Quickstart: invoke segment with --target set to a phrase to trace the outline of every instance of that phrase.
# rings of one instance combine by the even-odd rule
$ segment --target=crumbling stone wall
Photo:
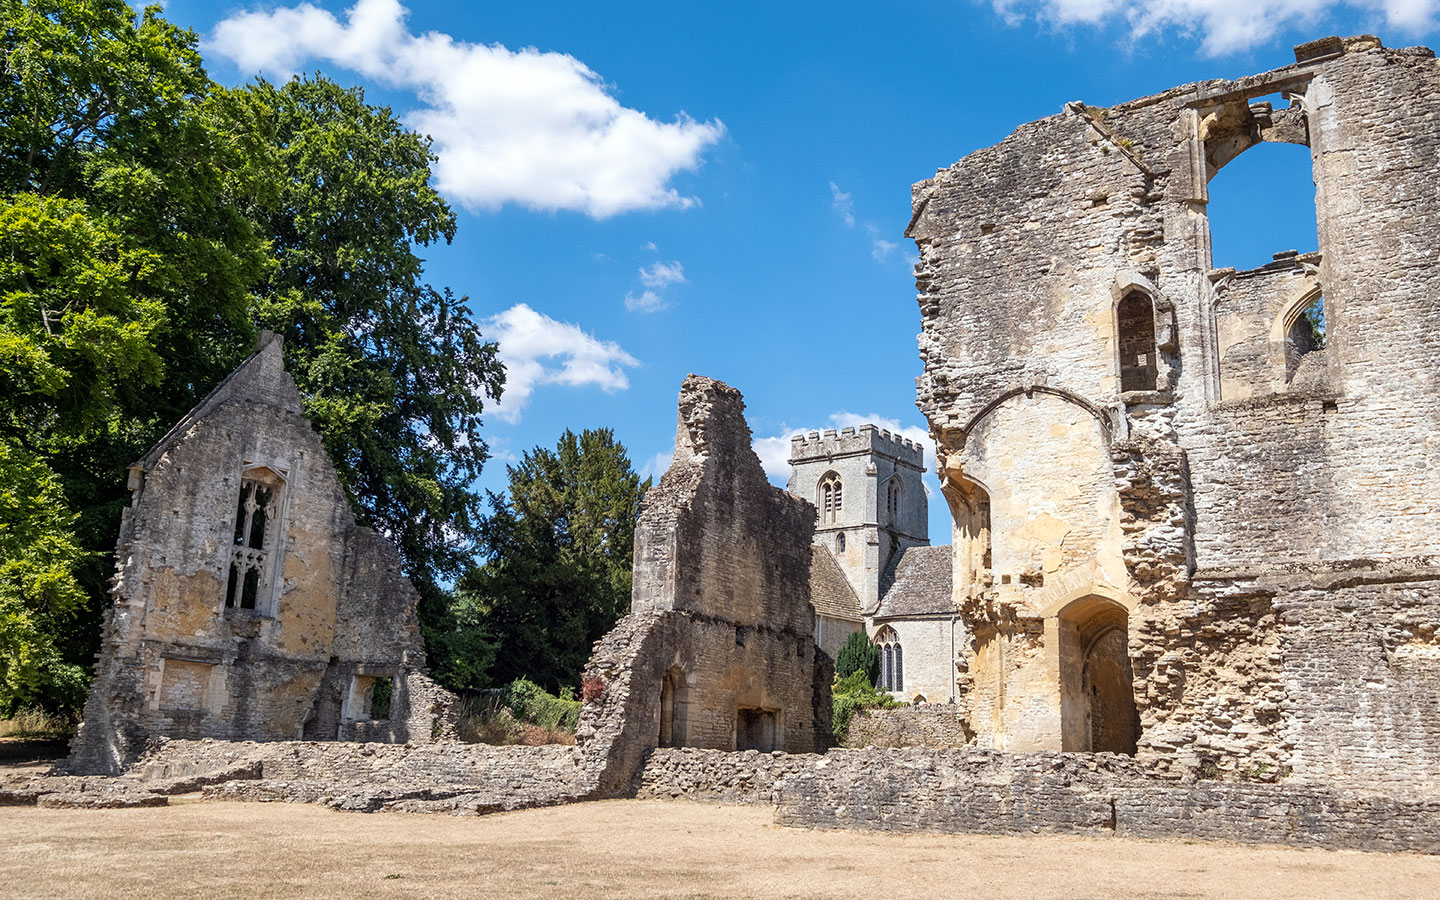
[[[843,745],[853,748],[874,747],[921,747],[930,748],[963,747],[973,741],[974,735],[959,706],[953,704],[936,703],[919,706],[902,706],[890,709],[857,710],[852,719]]]
[[[633,782],[646,752],[660,745],[808,752],[823,749],[830,729],[831,660],[814,644],[814,613],[809,600],[811,545],[816,513],[813,505],[769,485],[753,449],[740,392],[720,382],[693,375],[686,378],[680,392],[675,456],[670,468],[645,496],[636,531],[632,611],[597,646],[584,678],[593,694],[583,709],[576,737],[596,767],[600,793],[624,790]]]
[[[280,337],[265,332],[258,350],[130,469],[131,505],[124,513],[117,549],[117,571],[93,684],[69,765],[78,772],[118,772],[156,737],[286,740],[301,738],[429,741],[448,700],[425,676],[423,645],[415,612],[418,596],[401,571],[399,554],[385,539],[357,524],[325,449],[301,412],[301,397],[283,367]],[[391,689],[388,714],[372,707],[372,687],[387,679]]]
[[[1294,64],[1236,81],[1204,81],[1105,108],[1077,102],[915,185],[909,234],[917,241],[922,372],[916,398],[938,442],[939,467],[950,498],[985,492],[992,505],[992,572],[975,572],[974,552],[957,553],[956,599],[974,639],[959,667],[969,717],[984,747],[1059,748],[1074,740],[1066,713],[1075,654],[1065,651],[1064,603],[1122,607],[1140,732],[1135,749],[1161,773],[1373,779],[1424,786],[1440,778],[1434,735],[1440,726],[1440,667],[1426,664],[1440,620],[1431,599],[1430,568],[1440,535],[1440,386],[1433,361],[1440,318],[1440,179],[1440,67],[1426,48],[1388,49],[1364,35],[1297,46]],[[1274,262],[1248,273],[1212,267],[1207,186],[1234,157],[1264,140],[1308,145],[1316,192],[1318,248],[1279,248]],[[1323,297],[1328,346],[1302,355],[1287,343],[1288,324],[1316,296]],[[1153,329],[1121,320],[1138,297],[1150,304]],[[1149,373],[1154,382],[1127,391],[1121,371]],[[1059,534],[1048,552],[1035,536]],[[1028,553],[1042,562],[1016,567]]]

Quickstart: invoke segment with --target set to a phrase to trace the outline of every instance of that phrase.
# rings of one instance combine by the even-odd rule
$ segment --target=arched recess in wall
[[[947,474],[942,481],[942,491],[950,510],[953,522],[952,545],[953,581],[958,593],[969,595],[990,585],[992,564],[991,512],[990,494],[980,483],[958,474]]]
[[[1120,388],[1122,392],[1139,391],[1153,391],[1157,389],[1158,364],[1158,351],[1155,322],[1155,305],[1149,294],[1141,290],[1132,288],[1123,295],[1116,306],[1117,349],[1119,358]]]
[[[1278,94],[1246,100],[1237,98],[1203,114],[1208,199],[1206,209],[1211,234],[1212,268],[1232,267],[1244,271],[1270,263],[1276,253],[1291,250],[1306,252],[1318,249],[1313,162],[1308,142],[1308,128],[1300,97],[1292,101]]]
[[[897,474],[889,479],[886,486],[886,499],[887,521],[892,527],[897,525],[900,519],[903,500],[903,486],[901,476]]]
[[[1110,752],[1134,755],[1140,734],[1139,718],[1134,696],[1133,671],[1128,651],[1128,612],[1123,605],[1109,598],[1092,595],[1075,600],[1059,611],[1058,622],[1062,749],[1068,751]]]
[[[666,672],[662,684],[660,711],[660,726],[658,743],[660,747],[685,747],[688,723],[688,683],[684,670],[678,666],[673,666]]]

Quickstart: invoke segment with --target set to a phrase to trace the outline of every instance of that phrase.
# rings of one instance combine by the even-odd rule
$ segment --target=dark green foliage
[[[436,660],[443,677],[460,688],[476,688],[526,677],[551,690],[574,687],[594,644],[629,608],[635,518],[643,491],[649,487],[634,473],[624,448],[608,429],[564,433],[554,451],[541,447],[527,453],[518,465],[509,467],[509,496],[491,496],[492,515],[482,528],[487,561],[461,578],[450,611],[454,621],[468,623],[447,637],[450,642],[493,647],[494,665],[486,678],[471,660],[452,657]]]
[[[851,634],[838,651],[835,660],[835,673],[837,678],[844,678],[856,672],[864,672],[873,685],[879,678],[879,651],[867,638],[863,630]]]
[[[837,678],[832,687],[833,732],[836,742],[843,745],[852,719],[857,710],[893,708],[900,705],[889,696],[876,690],[873,679],[866,672],[856,671],[843,678]]]
[[[222,95],[264,134],[276,160],[278,200],[257,214],[278,264],[257,291],[256,320],[286,337],[286,364],[305,397],[305,413],[321,435],[362,519],[398,544],[409,575],[423,595],[422,622],[431,646],[453,657],[463,648],[440,647],[456,624],[447,618],[440,583],[456,578],[473,555],[483,513],[480,496],[471,487],[489,453],[479,430],[484,399],[498,397],[504,380],[495,345],[484,340],[463,299],[424,283],[423,265],[413,248],[454,237],[455,215],[430,185],[430,139],[406,130],[386,108],[366,105],[363,92],[319,77],[293,80],[277,88],[263,81]]]

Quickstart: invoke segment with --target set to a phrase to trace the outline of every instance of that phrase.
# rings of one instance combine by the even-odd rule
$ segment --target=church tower
[[[870,424],[857,429],[850,427],[793,436],[791,446],[789,492],[814,503],[819,513],[814,541],[830,550],[856,593],[863,611],[872,613],[879,600],[881,574],[905,547],[928,546],[928,507],[923,482],[923,450],[921,445]]]

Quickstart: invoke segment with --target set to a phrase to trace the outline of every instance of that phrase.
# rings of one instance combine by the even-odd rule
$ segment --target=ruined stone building
[[[156,736],[264,740],[427,741],[432,736],[432,707],[445,702],[444,693],[425,677],[423,645],[416,616],[417,594],[402,573],[396,549],[370,528],[359,526],[321,440],[302,415],[300,394],[282,364],[282,339],[266,331],[256,351],[130,468],[131,507],[125,509],[116,554],[118,567],[92,688],[73,748],[72,769],[112,773],[134,760]]]
[[[1109,750],[1137,754],[1164,770],[1387,781],[1434,787],[1440,775],[1440,366],[1440,65],[1425,48],[1387,49],[1372,37],[1329,38],[1296,48],[1295,64],[1240,80],[1200,82],[1103,109],[1076,102],[915,185],[909,234],[918,246],[917,286],[923,325],[918,402],[938,443],[937,468],[954,521],[953,602],[965,638],[955,656],[959,698],[981,745],[1010,750]],[[1240,154],[1266,140],[1309,146],[1320,245],[1244,272],[1212,267],[1207,186]],[[1324,347],[1312,340],[1317,305],[1323,310]]]
[[[643,754],[657,747],[690,747],[726,750],[813,752],[825,749],[830,733],[832,664],[814,643],[815,617],[810,601],[811,547],[817,513],[812,505],[770,485],[753,447],[739,391],[712,379],[690,375],[680,391],[675,455],[668,470],[645,496],[636,529],[632,611],[598,644],[587,671],[587,682],[604,690],[600,702],[588,704],[577,733],[584,747],[606,745],[615,778],[638,772]]]

